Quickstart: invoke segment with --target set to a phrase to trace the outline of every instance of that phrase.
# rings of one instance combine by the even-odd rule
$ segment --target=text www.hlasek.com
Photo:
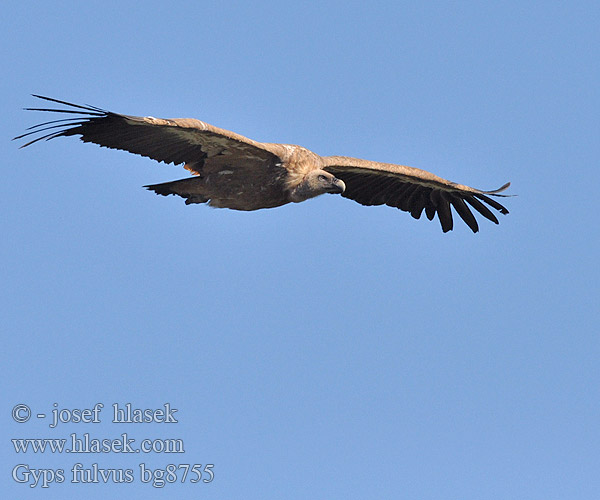
[[[134,447],[135,439],[128,437],[127,433],[122,433],[119,439],[100,439],[90,437],[89,433],[85,433],[79,438],[76,433],[72,433],[69,438],[34,438],[12,439],[13,446],[16,453],[25,453],[29,452],[38,453],[138,453],[185,453],[183,439],[143,439],[138,447]]]

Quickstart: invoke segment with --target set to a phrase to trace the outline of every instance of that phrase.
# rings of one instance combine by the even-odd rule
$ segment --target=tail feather
[[[210,198],[202,193],[203,183],[203,179],[199,177],[194,177],[163,183],[144,186],[145,188],[154,192],[159,195],[167,196],[170,195],[176,195],[186,199],[185,204],[204,203],[208,202]]]

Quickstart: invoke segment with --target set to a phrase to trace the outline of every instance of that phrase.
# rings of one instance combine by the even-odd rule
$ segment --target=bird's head
[[[325,193],[340,194],[345,191],[345,183],[330,173],[323,170],[313,170],[306,175],[303,179],[290,193],[290,199],[294,202],[300,202],[320,195]]]
[[[323,170],[316,170],[311,172],[307,175],[306,180],[314,191],[320,194],[326,193],[339,194],[343,193],[346,187],[344,182],[336,177],[332,174]]]

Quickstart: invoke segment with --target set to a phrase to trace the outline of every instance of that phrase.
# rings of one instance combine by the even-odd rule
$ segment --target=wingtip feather
[[[512,182],[508,182],[504,184],[504,185],[497,189],[488,191],[481,191],[481,193],[489,195],[492,195],[502,197],[510,197],[515,195],[499,194],[509,188]]]

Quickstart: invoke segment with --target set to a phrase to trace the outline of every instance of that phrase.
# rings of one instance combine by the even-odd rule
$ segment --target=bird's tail
[[[159,195],[167,196],[172,194],[177,195],[185,199],[185,204],[201,203],[205,203],[209,201],[209,198],[202,191],[204,186],[202,177],[193,177],[169,182],[152,185],[146,185],[145,188],[154,192]]]

